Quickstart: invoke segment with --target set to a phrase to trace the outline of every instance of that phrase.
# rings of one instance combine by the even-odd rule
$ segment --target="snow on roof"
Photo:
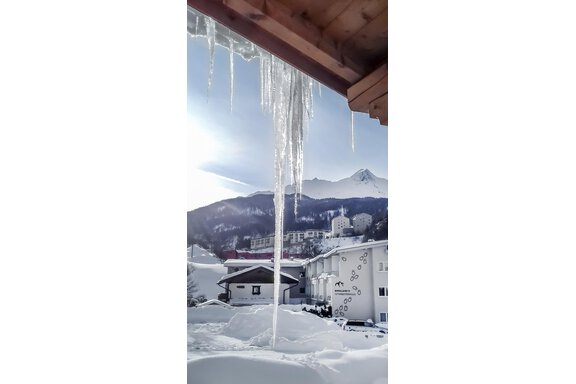
[[[338,247],[328,252],[329,253],[319,255],[311,259],[307,259],[302,262],[303,266],[316,261],[322,258],[326,258],[331,256],[335,254],[352,251],[360,249],[368,249],[386,245],[388,244],[388,240],[382,240],[378,241],[372,241],[364,243],[351,245],[347,246]]]
[[[264,265],[256,265],[249,268],[244,269],[239,271],[222,276],[218,282],[218,284],[233,277],[235,277],[249,272],[259,268],[263,268],[270,271],[270,272],[274,273],[274,269]],[[280,275],[288,279],[297,282],[299,280],[290,275],[286,273],[280,271]]]
[[[225,267],[247,266],[262,265],[269,266],[273,266],[273,262],[268,259],[230,259],[224,262]],[[286,259],[282,259],[280,262],[281,267],[300,267],[305,259],[292,259],[294,260]]]
[[[234,308],[230,305],[219,300],[215,299],[210,299],[212,300],[208,300],[205,302],[197,304],[196,307],[201,307],[213,305],[217,305],[222,306],[226,308],[232,309]]]

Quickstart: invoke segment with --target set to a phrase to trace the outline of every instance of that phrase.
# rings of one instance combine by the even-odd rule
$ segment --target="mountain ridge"
[[[365,197],[388,198],[388,180],[385,178],[381,178],[375,175],[368,169],[363,168],[348,177],[335,181],[320,179],[316,177],[310,180],[303,180],[302,185],[302,195],[315,199],[334,198],[360,198]],[[271,191],[257,191],[247,196],[249,196],[274,194]],[[285,193],[290,194],[295,193],[295,186],[292,184],[286,187]]]

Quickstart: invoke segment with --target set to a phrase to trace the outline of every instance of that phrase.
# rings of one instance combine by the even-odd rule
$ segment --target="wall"
[[[374,267],[372,272],[374,284],[374,297],[373,306],[374,310],[372,319],[376,322],[380,322],[380,312],[388,313],[388,297],[379,297],[378,287],[388,287],[388,271],[379,271],[378,265],[381,261],[385,266],[388,265],[388,259],[387,246],[373,249],[371,251],[374,262]]]
[[[232,283],[228,285],[231,292],[230,303],[237,304],[273,303],[273,284],[249,283]],[[260,286],[260,295],[252,295],[252,285]],[[284,289],[288,288],[288,284],[280,284],[280,303],[282,303],[282,294]],[[284,295],[286,303],[289,303],[290,299],[290,289]],[[238,288],[238,286],[243,286],[246,288]]]
[[[339,275],[334,284],[334,291],[332,303],[333,311],[333,316],[344,317],[351,319],[365,319],[372,318],[374,313],[373,308],[374,301],[373,296],[373,275],[372,270],[373,264],[369,252],[360,249],[333,255],[333,262],[339,263]]]

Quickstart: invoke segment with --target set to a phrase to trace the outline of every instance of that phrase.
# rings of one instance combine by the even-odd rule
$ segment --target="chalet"
[[[302,268],[303,259],[298,259],[293,258],[289,259],[282,259],[280,262],[280,269],[282,273],[285,273],[297,280],[298,284],[291,286],[289,292],[286,303],[295,304],[301,304],[307,302],[306,291],[306,279],[303,267]],[[228,274],[230,274],[244,270],[256,266],[265,266],[273,269],[274,267],[273,259],[271,258],[265,260],[227,260],[223,265],[228,268]]]
[[[273,268],[263,265],[256,265],[225,275],[218,281],[218,285],[222,286],[228,293],[228,302],[233,305],[270,304],[274,302],[274,272]],[[280,272],[280,304],[288,304],[290,301],[290,289],[299,284],[299,280],[284,272]]]

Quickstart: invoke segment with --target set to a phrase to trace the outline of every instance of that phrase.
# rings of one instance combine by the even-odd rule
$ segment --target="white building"
[[[306,293],[306,279],[302,265],[304,259],[282,259],[280,262],[280,271],[296,279],[297,284],[290,283],[290,288],[285,298],[287,303],[294,304],[301,304],[305,303],[307,298]],[[274,264],[272,260],[264,260],[254,259],[250,260],[238,259],[230,259],[224,262],[224,266],[228,268],[227,272],[230,274],[258,266],[265,266],[269,268],[273,268]]]
[[[384,240],[337,248],[327,253],[306,261],[303,264],[307,281],[307,291],[312,303],[324,303],[331,305],[334,317],[345,317],[349,319],[371,319],[375,322],[388,322],[388,240]]]
[[[285,243],[294,244],[301,243],[308,239],[314,238],[319,239],[330,238],[330,231],[314,229],[308,229],[304,231],[287,231],[284,235],[283,239]],[[258,249],[272,247],[274,246],[274,235],[270,235],[268,236],[251,239],[251,249]]]
[[[233,305],[273,304],[274,300],[274,270],[270,267],[263,265],[256,265],[251,267],[228,274],[222,277],[217,284],[223,287],[228,293],[228,302]],[[290,288],[299,284],[299,280],[284,272],[280,272],[280,304],[288,304],[290,301]]]
[[[274,235],[270,235],[268,236],[256,238],[251,239],[251,249],[258,249],[262,248],[273,247],[274,245]]]
[[[364,233],[365,230],[372,224],[372,220],[373,220],[372,216],[366,213],[359,213],[361,214],[357,214],[352,217],[352,224],[355,233],[360,234]]]
[[[344,231],[345,228],[349,228],[351,227],[350,220],[349,218],[342,215],[332,219],[331,224],[331,236],[334,237],[338,237],[343,235]]]

